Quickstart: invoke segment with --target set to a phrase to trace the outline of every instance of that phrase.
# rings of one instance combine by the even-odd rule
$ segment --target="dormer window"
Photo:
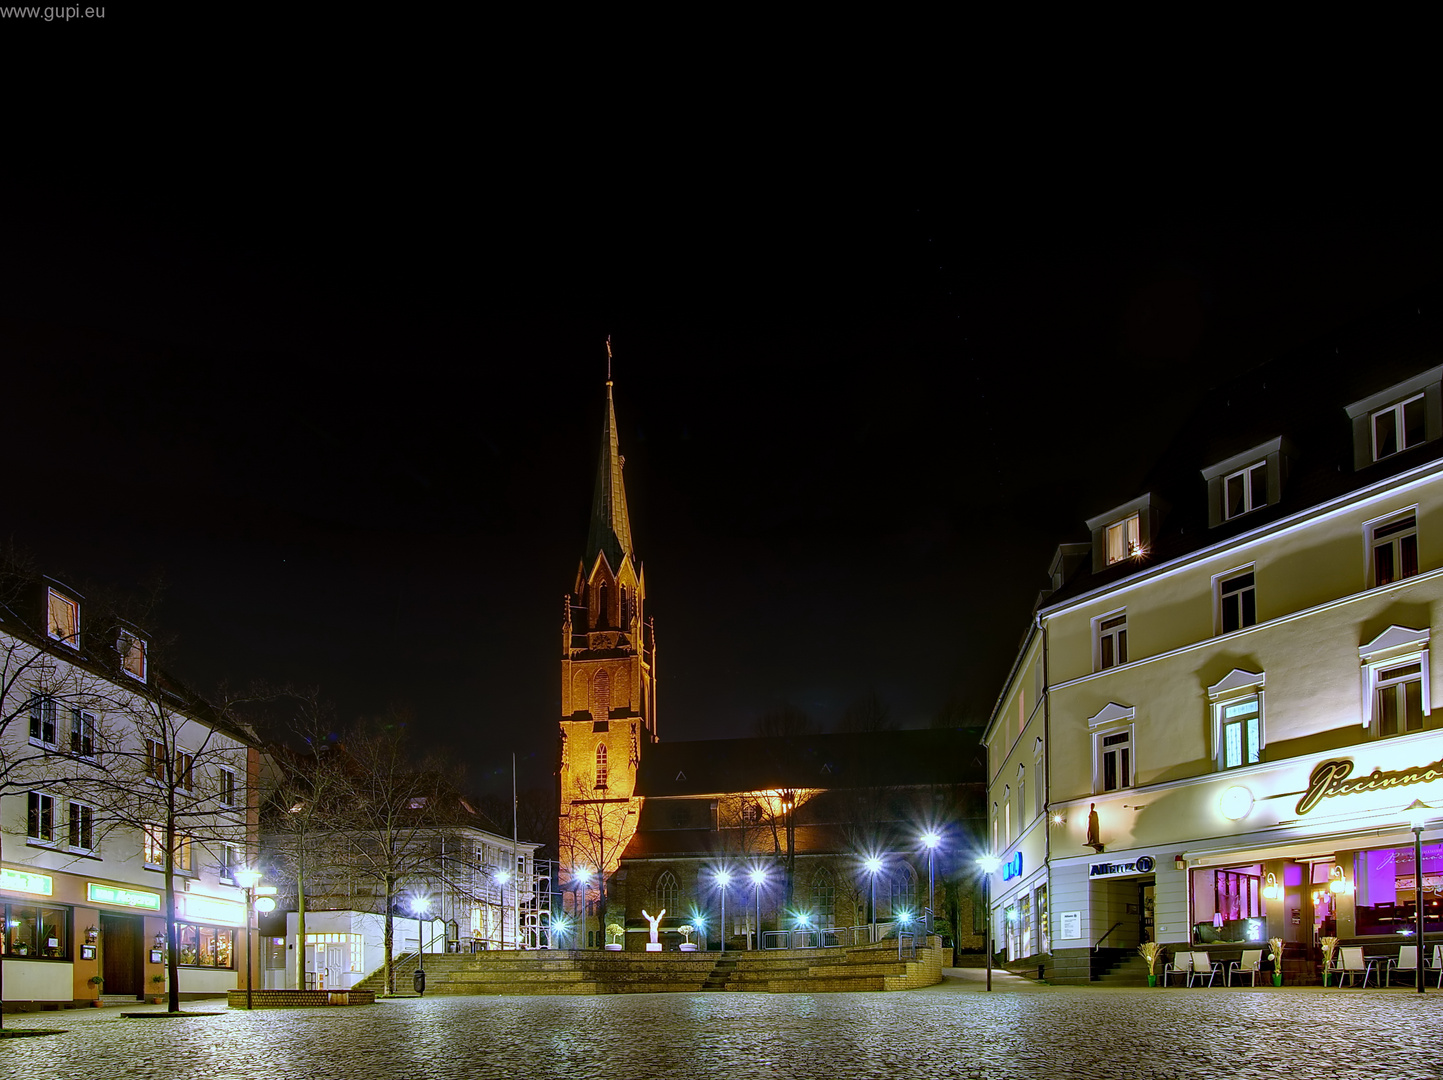
[[[1355,470],[1443,437],[1443,366],[1438,366],[1350,405],[1345,409],[1353,425]]]
[[[79,606],[77,602],[53,589],[48,589],[47,628],[49,637],[76,648],[79,644]]]
[[[1209,510],[1209,527],[1231,521],[1280,501],[1290,459],[1295,456],[1292,446],[1280,436],[1218,462],[1202,470],[1202,475],[1208,486]]]
[[[1139,514],[1135,513],[1125,518],[1108,525],[1106,538],[1107,548],[1106,563],[1110,565],[1141,554],[1142,549]]]
[[[1229,519],[1237,517],[1267,504],[1266,461],[1259,461],[1226,477],[1224,481],[1224,516]]]
[[[146,663],[146,643],[143,639],[128,632],[122,631],[117,641],[117,652],[120,654],[122,669],[128,674],[144,682],[147,674]]]
[[[1147,556],[1156,532],[1160,508],[1150,493],[1089,520],[1087,524],[1093,538],[1093,571],[1097,572],[1107,567]]]

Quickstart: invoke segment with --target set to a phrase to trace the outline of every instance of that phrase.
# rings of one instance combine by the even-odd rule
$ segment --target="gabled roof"
[[[594,566],[597,553],[605,554],[610,567],[619,571],[624,559],[631,556],[632,541],[622,473],[623,460],[620,453],[612,393],[612,383],[609,378],[606,384],[606,409],[584,563]]]
[[[830,789],[884,786],[953,785],[984,782],[985,770],[978,728],[950,728],[801,736],[658,743],[646,749],[638,774],[636,794],[648,797],[673,797],[788,789]]]

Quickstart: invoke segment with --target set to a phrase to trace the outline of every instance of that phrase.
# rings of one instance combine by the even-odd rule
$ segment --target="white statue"
[[[645,909],[641,910],[643,915],[651,925],[650,936],[650,940],[653,945],[659,944],[659,922],[665,914],[666,909],[663,908],[656,916],[651,916]]]

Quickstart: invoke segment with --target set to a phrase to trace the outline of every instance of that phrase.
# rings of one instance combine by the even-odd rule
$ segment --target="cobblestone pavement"
[[[1393,990],[1226,989],[1124,990],[1034,988],[1003,977],[990,997],[963,975],[934,988],[906,993],[794,995],[680,994],[589,997],[435,997],[383,1001],[372,1007],[257,1011],[181,1020],[126,1020],[115,1009],[6,1015],[6,1027],[65,1027],[64,1035],[0,1040],[0,1076],[8,1080],[270,1080],[502,1080],[649,1080],[662,1077],[737,1080],[876,1080],[893,1077],[1004,1080],[1041,1077],[1143,1080],[1242,1077],[1406,1080],[1443,1077],[1443,994]],[[219,1003],[196,1002],[191,1009],[215,1009]]]

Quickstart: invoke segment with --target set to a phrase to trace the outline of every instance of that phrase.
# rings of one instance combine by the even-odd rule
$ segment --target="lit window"
[[[608,756],[605,744],[599,744],[596,751],[595,768],[595,787],[599,789],[607,788],[608,781]]]
[[[1217,599],[1220,633],[1229,633],[1255,624],[1257,620],[1256,603],[1255,572],[1250,568],[1244,571],[1222,576],[1217,579]]]
[[[1222,764],[1224,768],[1234,768],[1258,763],[1260,759],[1261,733],[1261,701],[1259,696],[1252,696],[1241,700],[1222,703],[1216,706],[1221,735],[1222,753]]]
[[[48,632],[50,637],[74,647],[78,647],[79,617],[79,608],[76,602],[51,589],[48,593]]]
[[[1100,791],[1105,792],[1131,787],[1133,775],[1131,748],[1131,729],[1101,733],[1096,734],[1097,760],[1097,786]]]
[[[69,806],[69,848],[87,851],[93,850],[93,808],[87,805],[71,802]]]
[[[163,839],[164,831],[158,826],[146,826],[142,828],[143,844],[143,855],[144,861],[148,866],[159,867],[163,866],[164,848]]]
[[[1382,586],[1416,575],[1418,571],[1418,545],[1415,511],[1410,511],[1405,514],[1369,525],[1369,542],[1371,557],[1372,587]]]
[[[1109,524],[1106,531],[1106,563],[1110,565],[1142,553],[1140,522],[1140,514],[1134,513],[1125,519]]]
[[[130,675],[143,681],[146,679],[146,644],[144,640],[127,632],[122,632],[117,643],[117,650],[121,658],[122,669]]]
[[[28,792],[27,805],[27,835],[29,839],[50,844],[54,839],[54,801],[51,796],[38,792]]]
[[[1126,663],[1128,658],[1127,645],[1127,617],[1124,611],[1112,613],[1094,620],[1096,628],[1096,670],[1104,670]]]
[[[1373,460],[1377,461],[1422,443],[1426,441],[1426,424],[1424,394],[1420,393],[1371,413]]]
[[[31,741],[50,747],[57,747],[57,705],[55,699],[47,696],[33,696],[28,700],[29,722],[29,736]]]
[[[1229,519],[1241,516],[1253,510],[1267,505],[1267,474],[1266,461],[1259,461],[1225,477],[1223,486],[1224,506],[1224,516]]]

